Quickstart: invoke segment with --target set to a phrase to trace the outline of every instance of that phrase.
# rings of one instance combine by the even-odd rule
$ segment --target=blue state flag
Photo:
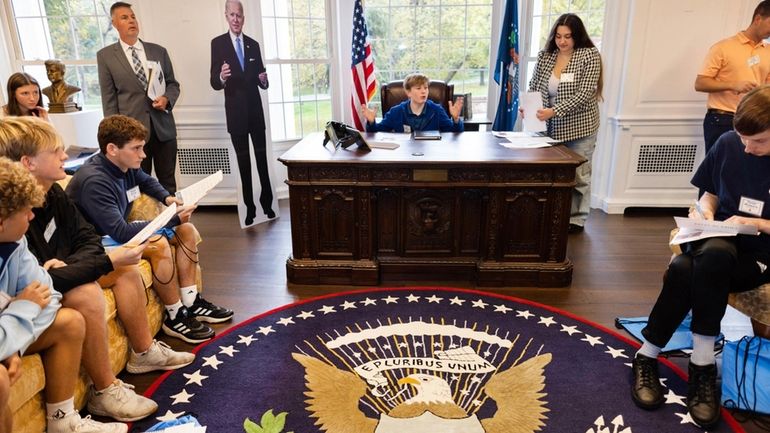
[[[518,39],[518,25],[517,0],[507,0],[501,33],[496,64],[494,74],[494,79],[501,88],[499,101],[492,129],[496,131],[512,131],[518,115],[519,97],[519,62]]]

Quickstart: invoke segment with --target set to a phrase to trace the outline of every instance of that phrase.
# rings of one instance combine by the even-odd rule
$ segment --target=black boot
[[[698,425],[704,428],[711,428],[718,422],[720,415],[720,406],[716,388],[717,370],[715,364],[707,366],[699,366],[690,362],[688,369],[689,376],[687,405],[690,416]]]
[[[637,353],[632,363],[634,382],[632,389],[632,396],[636,405],[646,410],[656,409],[662,404],[664,399],[663,392],[659,377],[658,363],[657,359],[647,357]]]

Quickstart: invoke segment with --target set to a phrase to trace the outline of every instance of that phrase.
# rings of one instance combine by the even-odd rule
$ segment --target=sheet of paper
[[[500,142],[501,145],[507,148],[518,149],[534,148],[551,147],[554,142],[552,138],[544,136],[508,136],[505,141]]]
[[[728,223],[721,221],[717,221],[694,219],[682,217],[674,217],[679,229],[677,233],[670,242],[671,245],[676,245],[697,240],[714,237],[735,236],[739,234],[750,235],[758,235],[759,233],[756,226],[750,225]]]
[[[147,94],[150,99],[154,100],[159,97],[165,95],[166,91],[166,87],[165,78],[159,62],[155,61],[148,61],[148,68],[150,72],[148,82]]]
[[[523,130],[537,132],[544,131],[547,129],[545,121],[538,120],[535,114],[538,110],[543,109],[541,93],[537,92],[527,92],[521,94],[520,98],[525,116],[522,120]]]
[[[177,208],[176,203],[173,203],[169,206],[149,223],[144,228],[128,241],[124,245],[139,245],[145,241],[159,229],[165,226],[172,217],[176,214]]]
[[[64,171],[78,168],[83,165],[86,161],[98,153],[99,152],[94,152],[90,154],[85,156],[84,156],[66,160],[63,165]]]
[[[223,174],[221,170],[218,171],[195,183],[177,192],[176,197],[182,200],[184,205],[194,205],[199,201],[212,189],[223,180]]]
[[[385,149],[393,150],[399,148],[400,144],[394,141],[380,140],[366,140],[370,148]]]

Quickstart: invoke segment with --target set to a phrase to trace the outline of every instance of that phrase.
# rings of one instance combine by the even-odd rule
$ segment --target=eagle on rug
[[[497,409],[492,417],[479,420],[475,413],[470,414],[457,403],[452,395],[452,389],[445,379],[436,375],[419,373],[410,374],[396,381],[400,385],[412,385],[417,393],[412,397],[400,403],[385,413],[383,404],[376,407],[381,410],[379,419],[369,418],[358,406],[369,390],[365,381],[353,372],[345,371],[319,359],[294,352],[293,358],[305,368],[307,408],[322,430],[329,433],[431,433],[439,431],[443,433],[531,433],[542,430],[547,409],[542,398],[547,395],[541,391],[545,388],[545,366],[551,362],[551,354],[538,355],[508,369],[494,374],[487,382],[484,389],[485,395],[495,401]]]

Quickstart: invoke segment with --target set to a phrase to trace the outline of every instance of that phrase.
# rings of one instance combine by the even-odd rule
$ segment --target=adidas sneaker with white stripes
[[[162,325],[163,332],[170,336],[178,338],[189,343],[196,344],[206,341],[212,338],[215,333],[210,327],[199,322],[190,312],[186,307],[182,306],[177,313],[176,317],[173,321],[167,316]]]

